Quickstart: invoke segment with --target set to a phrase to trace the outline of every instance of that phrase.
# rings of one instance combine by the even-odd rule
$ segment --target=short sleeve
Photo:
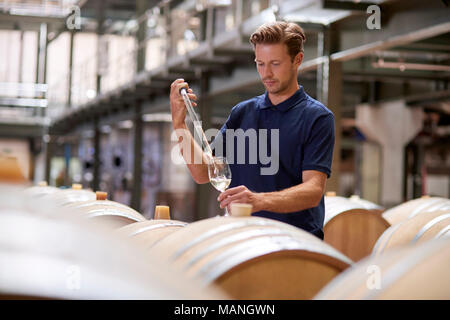
[[[316,119],[311,128],[310,134],[304,146],[303,152],[302,171],[309,170],[317,170],[326,173],[329,178],[331,174],[331,169],[335,139],[335,131],[334,118],[333,114],[327,114]]]

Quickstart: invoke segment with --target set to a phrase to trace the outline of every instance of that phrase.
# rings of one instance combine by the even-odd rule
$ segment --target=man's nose
[[[271,78],[273,75],[272,71],[270,67],[271,66],[268,66],[264,68],[263,74],[263,78]]]

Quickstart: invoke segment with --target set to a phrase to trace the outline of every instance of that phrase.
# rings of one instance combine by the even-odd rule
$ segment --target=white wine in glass
[[[211,184],[219,191],[222,192],[224,192],[228,187],[232,180],[225,177],[215,177],[210,179]]]
[[[229,166],[225,157],[213,157],[208,164],[208,171],[210,182],[214,188],[221,192],[223,192],[227,189],[231,182],[231,171]],[[225,208],[225,216],[229,215],[226,206]]]

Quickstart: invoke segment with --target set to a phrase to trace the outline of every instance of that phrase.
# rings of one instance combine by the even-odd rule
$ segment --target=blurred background
[[[175,0],[1,0],[0,5],[0,157],[15,157],[24,176],[33,184],[46,179],[53,186],[66,187],[78,182],[85,188],[106,191],[109,199],[129,205],[147,217],[152,216],[155,205],[169,205],[174,219],[190,222],[223,213],[216,200],[218,193],[209,184],[196,186],[185,165],[172,162],[172,153],[176,143],[171,140],[172,131],[169,100],[170,83],[177,78],[185,78],[200,97],[198,111],[205,128],[221,128],[234,104],[264,92],[254,65],[254,53],[247,39],[260,24],[270,21],[286,20],[298,23],[306,31],[305,56],[298,76],[307,93],[327,105],[335,114],[337,132],[332,174],[326,188],[345,198],[354,194],[388,208],[425,194],[448,198],[450,191],[450,10],[445,0]]]

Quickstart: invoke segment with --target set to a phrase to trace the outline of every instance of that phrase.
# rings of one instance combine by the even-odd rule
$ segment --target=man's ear
[[[294,59],[294,64],[295,64],[299,67],[301,65],[303,58],[304,55],[303,52],[299,52]]]

